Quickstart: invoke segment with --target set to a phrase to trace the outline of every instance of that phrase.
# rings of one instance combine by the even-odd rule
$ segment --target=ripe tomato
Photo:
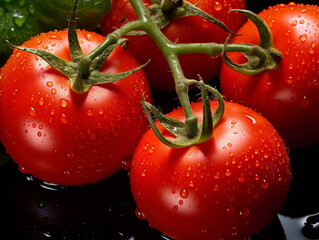
[[[247,76],[236,72],[230,69],[225,65],[222,66],[220,77],[220,84],[222,93],[230,100],[250,107],[256,110],[262,114],[274,125],[289,147],[304,147],[319,144],[319,113],[318,109],[319,103],[319,62],[316,60],[319,58],[318,43],[318,35],[319,7],[315,6],[291,3],[287,5],[282,4],[271,7],[261,12],[259,16],[267,22],[273,34],[274,44],[275,48],[282,52],[283,58],[278,69],[272,71],[268,71],[254,76]],[[239,36],[234,37],[234,42],[239,43],[249,43],[258,44],[259,38],[257,31],[250,20],[239,31]],[[246,60],[244,56],[238,53],[227,53],[228,57],[235,62],[242,63]]]
[[[291,178],[290,161],[285,147],[279,135],[270,123],[259,114],[248,108],[234,103],[226,102],[224,115],[221,121],[214,129],[214,137],[208,141],[198,145],[180,149],[170,148],[159,141],[152,130],[148,130],[141,139],[133,156],[130,179],[132,192],[141,216],[144,216],[151,226],[156,228],[169,237],[175,239],[240,239],[254,235],[270,223],[279,211],[287,196]],[[180,108],[167,115],[179,120],[184,120],[184,111]],[[195,114],[200,118],[202,114],[202,103],[193,103],[192,108]],[[171,135],[158,123],[159,128],[167,137]],[[212,111],[216,110],[217,102],[213,101],[211,105]]]
[[[81,94],[73,92],[70,88],[68,78],[51,67],[43,60],[32,54],[16,50],[1,70],[0,81],[0,138],[7,151],[14,161],[18,163],[22,171],[30,173],[36,177],[48,182],[64,185],[79,185],[96,182],[111,175],[120,169],[122,161],[133,154],[136,143],[147,127],[147,121],[140,103],[143,91],[150,100],[150,92],[145,73],[139,71],[128,77],[117,82],[91,87],[87,93]],[[48,51],[66,60],[70,59],[67,31],[54,31],[42,34],[26,42],[23,46],[33,48],[37,48]],[[115,73],[122,72],[138,67],[138,62],[119,45],[111,54],[101,69],[105,73]],[[79,42],[85,55],[98,46],[106,38],[93,32],[78,31]]]
[[[165,90],[174,90],[175,86],[173,78],[168,65],[161,52],[149,36],[141,36],[137,37],[127,37],[131,40],[128,49],[142,64],[151,59],[151,61],[145,69],[147,75],[151,86],[158,89]],[[183,43],[212,42],[223,43],[227,37],[227,33],[215,25],[200,17],[192,16],[175,19],[168,25],[161,30],[171,42]],[[221,1],[199,0],[189,0],[188,2],[195,4],[199,8],[223,22],[233,31],[237,31],[246,19],[238,13],[227,13],[231,9],[245,9],[245,0],[227,0]],[[202,54],[188,54],[180,56],[180,60],[185,76],[189,78],[198,79],[198,73],[206,81],[211,80],[218,75],[221,63],[220,57],[212,57]],[[136,15],[131,5],[128,0],[119,0],[113,2],[111,10],[102,20],[100,24],[102,33],[105,35],[120,27],[124,20],[131,21],[136,19]],[[145,5],[148,6],[151,4],[151,0],[144,0]]]

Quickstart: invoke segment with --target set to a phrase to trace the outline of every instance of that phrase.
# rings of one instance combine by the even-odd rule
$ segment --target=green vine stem
[[[198,15],[215,24],[230,34],[235,34],[221,22],[184,0],[152,0],[153,5],[147,8],[141,0],[129,0],[137,15],[137,20],[129,22],[113,32],[107,35],[105,41],[90,53],[85,56],[82,52],[76,35],[76,12],[77,0],[76,1],[70,18],[68,35],[71,61],[68,62],[42,50],[24,48],[11,45],[12,46],[35,54],[47,61],[51,66],[70,78],[71,87],[75,92],[82,93],[87,92],[92,85],[109,83],[122,79],[144,67],[147,63],[136,69],[127,72],[116,74],[102,74],[99,69],[116,46],[120,44],[124,45],[128,42],[122,38],[126,35],[135,35],[148,34],[161,50],[167,61],[174,77],[176,91],[185,115],[185,123],[170,118],[161,113],[153,106],[143,100],[142,104],[150,124],[155,133],[162,142],[172,147],[181,148],[206,141],[212,137],[214,127],[220,120],[224,111],[224,100],[217,90],[203,83],[201,79],[187,79],[184,75],[178,59],[180,55],[190,53],[203,53],[213,57],[221,54],[226,64],[237,71],[247,74],[257,74],[265,70],[277,68],[281,58],[281,53],[274,49],[271,32],[265,22],[255,14],[246,10],[233,10],[240,12],[253,21],[259,30],[260,40],[260,45],[242,44],[228,44],[229,37],[224,44],[210,43],[201,43],[179,44],[171,42],[162,32],[161,28],[165,26],[174,18],[194,15]],[[203,101],[203,120],[200,124],[192,110],[188,94],[188,89],[193,83],[200,87]],[[166,139],[157,128],[149,112],[151,111],[161,124],[177,138],[173,141]],[[233,62],[227,57],[226,52],[235,52],[242,52],[247,58],[247,63],[239,65]],[[208,92],[210,92],[216,97],[219,104],[217,110],[212,114],[210,108]]]

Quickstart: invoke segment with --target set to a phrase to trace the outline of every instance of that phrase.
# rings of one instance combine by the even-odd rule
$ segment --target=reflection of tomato
[[[139,71],[124,79],[113,83],[91,87],[87,93],[81,94],[73,92],[70,88],[68,78],[55,70],[44,61],[32,54],[16,50],[1,70],[0,81],[0,139],[12,159],[18,163],[22,171],[30,173],[36,177],[48,182],[64,185],[78,185],[96,182],[111,175],[120,169],[122,161],[133,154],[136,143],[147,127],[147,121],[141,105],[141,96],[144,91],[150,100],[150,92],[145,73]],[[25,47],[38,48],[48,51],[66,60],[70,59],[69,47],[67,39],[67,31],[55,31],[39,35],[24,44]],[[135,59],[119,45],[111,54],[101,69],[103,73],[114,73],[123,72],[140,66]],[[79,31],[78,35],[84,55],[88,53],[98,46],[106,38],[93,32]]]
[[[152,130],[148,130],[141,139],[133,156],[131,172],[131,189],[138,208],[150,225],[173,239],[240,239],[254,235],[261,230],[274,219],[282,206],[288,192],[291,177],[290,162],[286,149],[279,135],[270,123],[259,114],[243,106],[232,103],[226,102],[224,115],[221,121],[214,129],[214,135],[212,139],[204,143],[181,149],[170,148],[159,141]],[[184,111],[180,108],[167,115],[179,120],[184,120]],[[191,104],[196,116],[200,116],[202,112],[202,103]],[[164,135],[170,136],[160,124],[157,125]],[[212,104],[212,112],[217,106],[215,100]]]
[[[152,87],[164,90],[174,90],[175,85],[168,64],[155,44],[148,36],[141,36],[137,37],[129,37],[130,41],[128,49],[131,53],[139,59],[142,64],[151,59],[151,61],[145,69]],[[182,17],[184,18],[175,19],[161,31],[173,42],[183,43],[200,42],[214,42],[223,43],[227,37],[227,33],[222,30],[215,25],[197,16]],[[227,13],[231,9],[237,8],[241,9],[245,8],[245,1],[239,0],[209,1],[207,0],[189,0],[188,2],[194,4],[199,8],[223,22],[233,31],[237,31],[240,26],[244,23],[245,19],[241,14],[235,13]],[[199,74],[207,81],[212,79],[218,75],[221,62],[220,58],[212,58],[206,55],[200,54],[189,54],[180,56],[181,65],[186,77],[197,79]],[[110,13],[105,16],[100,23],[103,35],[112,32],[116,28],[120,27],[126,18],[129,22],[137,18],[128,0],[119,0],[113,2]],[[142,1],[148,6],[152,3],[149,0]]]
[[[276,128],[289,147],[301,147],[319,144],[319,113],[318,109],[319,103],[319,64],[318,37],[319,7],[292,3],[287,5],[278,5],[263,11],[259,14],[268,24],[273,34],[274,44],[275,48],[282,52],[283,58],[278,69],[253,76],[247,76],[234,71],[223,65],[221,72],[220,83],[222,92],[229,100],[237,102],[255,109],[265,116]],[[240,30],[239,35],[234,38],[235,43],[251,43],[258,44],[259,40],[258,33],[250,20]],[[240,53],[228,53],[227,55],[234,61],[238,63],[246,61]]]
[[[128,181],[126,171],[120,171],[111,177],[96,184],[92,184],[81,186],[62,188],[60,186],[44,183],[28,176],[18,175],[14,178],[12,203],[14,212],[19,223],[29,234],[33,240],[38,239],[116,239],[120,232],[127,229],[125,225],[133,219],[134,211],[131,215],[132,210],[130,205],[133,201],[130,194]],[[119,187],[122,191],[117,191]]]

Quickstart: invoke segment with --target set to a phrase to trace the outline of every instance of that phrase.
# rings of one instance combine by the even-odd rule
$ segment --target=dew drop
[[[62,108],[66,108],[69,102],[69,101],[65,99],[61,99],[60,102]]]
[[[217,185],[214,186],[214,191],[216,192],[220,190],[220,187]]]
[[[228,168],[225,173],[225,174],[227,177],[231,176],[231,172]]]
[[[245,208],[244,208],[239,211],[239,215],[243,218],[247,218],[248,217],[250,213],[249,209]]]
[[[267,189],[269,186],[270,185],[268,181],[264,179],[263,178],[262,187],[263,189]]]
[[[297,24],[297,20],[294,20],[291,24],[291,26],[296,26]]]
[[[67,157],[71,159],[74,158],[74,153],[70,151],[70,152],[67,153]]]
[[[43,106],[44,104],[44,99],[41,97],[38,102],[40,106]]]
[[[183,200],[179,200],[179,205],[183,205],[184,201],[183,203]]]
[[[226,208],[226,212],[229,213],[233,213],[235,209],[234,206],[230,205]]]
[[[183,198],[187,198],[189,194],[187,190],[188,189],[182,189],[180,192],[180,196]]]
[[[90,109],[89,109],[86,114],[87,116],[92,117],[93,115],[93,111]]]
[[[301,102],[301,106],[306,107],[309,105],[309,98],[306,97],[308,96],[304,96]]]
[[[51,89],[51,94],[53,94],[53,95],[57,93],[57,90],[54,88]]]
[[[307,35],[305,34],[303,34],[299,36],[299,39],[303,42],[307,40]]]
[[[60,120],[63,124],[67,124],[68,122],[67,118],[65,114],[62,114]]]
[[[145,177],[146,175],[146,170],[144,169],[141,174],[142,177]]]
[[[135,211],[135,215],[136,215],[138,219],[144,220],[145,218],[144,214],[138,209],[136,207]]]
[[[177,212],[178,208],[178,205],[174,205],[173,207],[173,211],[176,212]]]
[[[246,179],[245,175],[241,174],[238,179],[238,181],[242,183],[246,181]]]
[[[216,11],[220,11],[222,8],[223,7],[221,3],[217,2],[215,2],[214,7],[214,8]]]
[[[36,116],[36,111],[32,106],[29,111],[29,113],[32,117],[36,117],[37,115]]]

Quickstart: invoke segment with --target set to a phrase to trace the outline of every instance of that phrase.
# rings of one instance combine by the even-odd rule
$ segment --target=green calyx
[[[266,22],[256,14],[250,11],[246,10],[230,10],[239,12],[243,14],[255,24],[258,30],[260,38],[259,46],[246,44],[250,46],[249,51],[242,51],[242,54],[244,54],[248,61],[242,64],[238,64],[232,61],[226,54],[230,34],[225,43],[221,54],[224,62],[227,66],[236,71],[246,75],[253,75],[258,74],[266,70],[273,70],[279,67],[279,64],[282,58],[282,54],[277,50],[274,47],[272,34],[270,29]]]
[[[92,54],[84,55],[82,51],[78,40],[76,26],[76,14],[77,0],[76,0],[70,16],[68,30],[68,37],[71,60],[70,62],[56,56],[48,52],[42,50],[22,47],[16,46],[8,42],[13,47],[28,52],[32,53],[40,57],[57,70],[66,76],[70,79],[70,86],[73,91],[79,93],[84,93],[88,91],[91,86],[96,85],[114,82],[122,79],[134,73],[144,67],[147,63],[142,65],[139,67],[130,71],[114,74],[105,74],[100,72],[101,67],[114,49],[119,45],[126,46],[128,40],[118,38],[113,45],[112,42],[102,49],[98,49],[98,54]]]
[[[201,90],[203,109],[203,121],[199,123],[196,123],[198,129],[194,134],[190,135],[189,127],[186,123],[176,120],[165,115],[158,111],[154,106],[149,103],[145,102],[144,97],[142,100],[142,104],[145,112],[149,121],[151,127],[157,137],[165,144],[171,147],[177,148],[181,148],[186,147],[197,144],[202,143],[210,139],[213,135],[213,130],[215,126],[219,123],[222,118],[224,111],[224,100],[221,94],[214,88],[208,85],[204,84],[202,80],[197,83]],[[158,128],[150,115],[149,111],[151,111],[165,129],[171,133],[175,138],[174,140],[170,140],[166,138]],[[210,102],[208,92],[212,93],[216,98],[218,102],[218,106],[216,110],[213,114],[211,113]]]

